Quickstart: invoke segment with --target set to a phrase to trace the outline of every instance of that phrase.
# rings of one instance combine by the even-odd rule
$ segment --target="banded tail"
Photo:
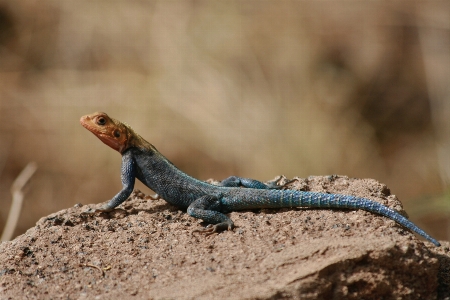
[[[386,217],[395,221],[399,224],[420,235],[437,246],[441,244],[409,220],[395,211],[377,202],[364,198],[346,195],[296,191],[292,190],[268,190],[260,192],[259,202],[248,198],[240,203],[232,200],[233,209],[270,208],[295,207],[328,208],[340,208],[359,209],[385,216]]]
[[[377,202],[368,199],[345,195],[333,194],[327,194],[311,192],[295,192],[292,196],[294,206],[314,207],[321,208],[343,208],[360,209],[382,215],[397,222],[397,223],[420,235],[437,246],[440,246],[440,243],[402,215],[395,211]],[[289,198],[289,193],[285,197]],[[289,203],[289,199],[285,199],[287,200]]]

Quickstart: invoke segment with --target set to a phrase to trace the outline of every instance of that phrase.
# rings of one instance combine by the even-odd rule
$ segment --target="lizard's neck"
[[[126,148],[122,151],[122,155],[127,149],[134,147],[146,152],[149,152],[150,154],[155,153],[157,153],[162,156],[152,144],[147,141],[138,134],[134,132],[131,128],[129,128],[128,135],[127,144]]]

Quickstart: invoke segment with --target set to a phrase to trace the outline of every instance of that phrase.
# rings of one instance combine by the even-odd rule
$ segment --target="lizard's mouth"
[[[99,131],[97,127],[93,126],[92,126],[88,123],[92,120],[88,119],[88,116],[82,116],[80,120],[80,124],[85,128],[97,136],[104,135],[104,134]]]

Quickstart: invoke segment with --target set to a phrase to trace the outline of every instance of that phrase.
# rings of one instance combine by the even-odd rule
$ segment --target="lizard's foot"
[[[281,187],[286,188],[286,186],[294,182],[299,181],[299,179],[297,178],[293,178],[295,179],[292,179],[283,184]]]
[[[114,208],[110,208],[105,205],[105,206],[102,207],[97,209],[90,208],[87,210],[81,213],[83,215],[92,215],[96,213],[106,212],[110,212],[114,210]]]
[[[270,182],[267,184],[270,188],[275,189],[289,189],[287,186],[292,183],[300,180],[297,178],[293,178],[295,179],[288,180],[283,176],[280,176],[279,178],[274,181]],[[284,180],[286,180],[284,183],[279,185],[280,182]]]
[[[287,184],[279,185],[278,186],[278,181],[274,182],[265,183],[267,184],[265,185],[269,188],[267,189],[280,189],[285,188],[283,187]]]
[[[222,222],[224,223],[214,224],[216,225],[210,224],[205,228],[203,229],[199,229],[192,231],[192,234],[196,232],[198,232],[201,234],[205,234],[205,237],[207,237],[214,234],[217,234],[222,231],[227,230],[232,230],[233,226],[233,225],[228,223]]]

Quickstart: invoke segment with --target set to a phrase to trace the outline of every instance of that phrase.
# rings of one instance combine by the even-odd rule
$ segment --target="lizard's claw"
[[[218,234],[220,231],[227,230],[232,230],[233,226],[227,223],[221,223],[213,225],[211,224],[210,224],[205,228],[192,231],[192,234],[196,232],[198,232],[201,234],[205,234],[205,237],[207,237],[214,234]]]
[[[280,180],[277,180],[277,181],[273,183],[275,187],[273,187],[271,188],[278,189],[290,189],[286,186],[296,181],[300,181],[299,180],[298,178],[293,178],[295,179],[287,180],[284,184],[280,185],[277,185]]]
[[[147,198],[153,200],[157,200],[161,199],[161,196],[159,194],[153,194],[155,195],[150,195],[146,196],[149,197]]]
[[[110,212],[115,209],[111,208],[103,206],[104,207],[96,209],[90,208],[80,214],[85,215],[92,215],[96,213],[106,212]]]
[[[285,176],[281,175],[272,181],[266,182],[265,185],[270,189],[277,189],[279,190],[290,189],[286,186],[294,182],[300,180],[297,178],[295,178],[291,180],[287,180],[287,179]]]
[[[196,232],[198,232],[205,235],[205,237],[207,237],[214,234],[218,234],[217,225],[214,225],[210,224],[205,228],[201,229],[197,229],[193,231],[192,230],[192,234]]]

